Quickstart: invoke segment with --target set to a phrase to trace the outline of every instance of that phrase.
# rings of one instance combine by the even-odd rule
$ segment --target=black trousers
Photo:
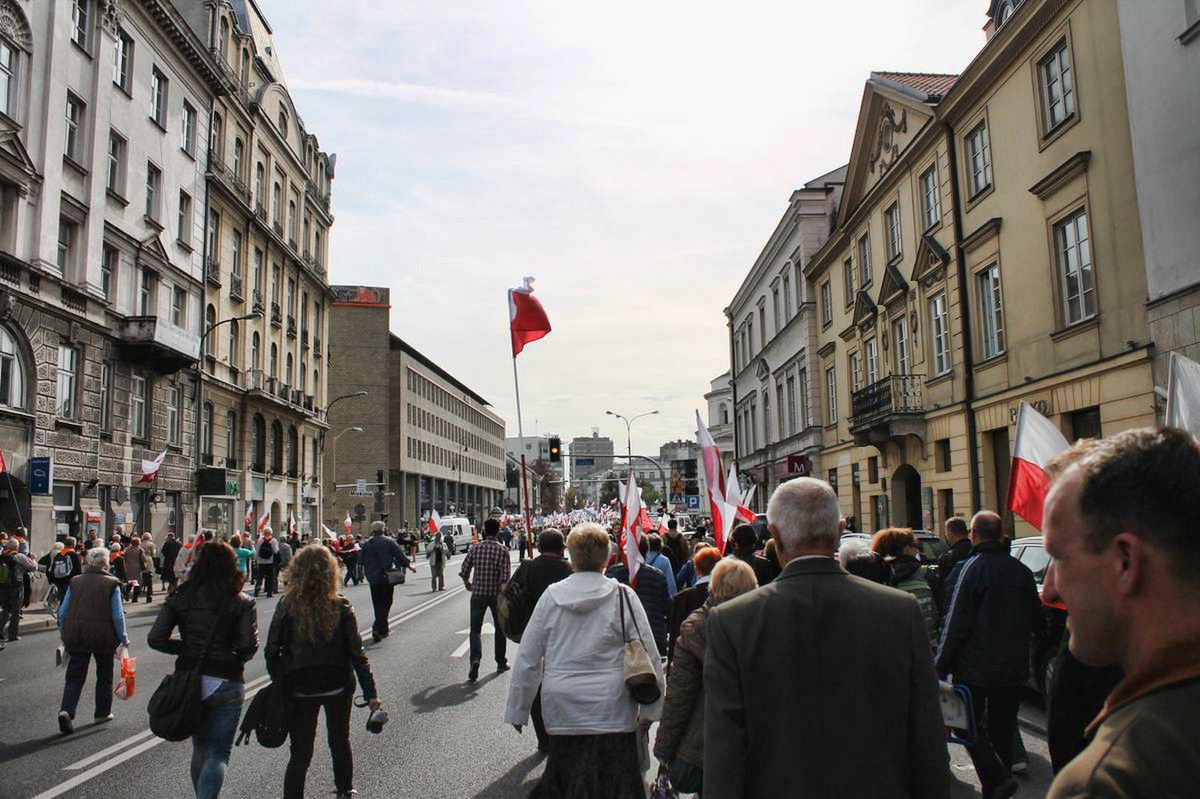
[[[107,716],[112,710],[115,653],[82,652],[68,652],[64,689],[60,709],[68,712],[73,719],[76,713],[86,679],[90,662],[94,659],[96,664],[95,717]]]
[[[23,586],[19,583],[17,586],[0,589],[0,637],[5,635],[9,641],[19,637],[19,625],[24,596]],[[4,630],[7,625],[7,634]]]
[[[381,636],[388,634],[389,630],[388,619],[393,602],[394,588],[388,581],[386,577],[380,580],[369,582],[369,588],[375,617],[372,627],[373,632]]]
[[[277,589],[276,579],[277,575],[275,564],[258,564],[255,579],[255,584],[254,595],[258,595],[264,581],[266,582],[266,591],[268,597],[273,596]]]
[[[541,750],[547,750],[549,745],[549,735],[546,730],[542,713],[541,690],[540,685],[532,704],[530,713],[533,727],[536,735],[538,748]]]
[[[353,763],[349,727],[352,704],[352,692],[344,692],[333,696],[318,698],[292,697],[289,713],[290,758],[286,768],[284,782],[284,799],[303,799],[306,776],[313,755],[318,713],[324,707],[328,745],[331,752],[336,791],[342,794],[353,789]]]
[[[976,744],[967,748],[985,793],[1009,777],[1010,773],[1013,739],[1016,732],[1021,688],[1017,686],[990,687],[966,684],[971,693],[976,722]]]

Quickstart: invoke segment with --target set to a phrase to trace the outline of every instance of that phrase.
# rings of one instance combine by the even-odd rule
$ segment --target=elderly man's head
[[[971,539],[973,544],[999,541],[1004,533],[1002,518],[994,512],[986,510],[981,510],[972,517],[971,524]]]
[[[94,571],[108,570],[110,555],[109,550],[99,546],[88,550],[85,556],[85,567]]]
[[[811,554],[833,555],[844,523],[841,517],[836,494],[828,483],[814,478],[802,477],[784,483],[776,489],[770,500],[767,511],[769,532],[777,542],[780,563],[784,565],[796,557]]]
[[[19,550],[20,542],[13,538],[8,538],[3,541],[3,550],[6,552],[14,551],[14,552]]]
[[[1173,643],[1200,637],[1200,533],[1196,526],[1200,513],[1200,447],[1191,436],[1181,430],[1147,428],[1127,431],[1081,446],[1088,451],[1077,457],[1064,457],[1054,470],[1055,480],[1045,502],[1044,522],[1045,546],[1055,563],[1046,590],[1063,599],[1069,610],[1070,650],[1083,662],[1096,666],[1118,663],[1128,667]]]
[[[382,535],[386,530],[386,526],[384,522],[380,521],[376,521],[371,524],[371,531],[372,535]]]

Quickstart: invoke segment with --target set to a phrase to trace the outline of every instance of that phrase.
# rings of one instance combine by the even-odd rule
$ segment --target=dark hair
[[[848,559],[845,568],[848,573],[884,585],[888,584],[892,576],[891,568],[879,553],[868,550],[857,553]]]
[[[975,514],[971,523],[972,532],[980,539],[986,541],[999,541],[1004,533],[1003,523],[1000,515],[988,510],[982,510]]]
[[[483,525],[483,533],[484,537],[496,537],[499,533],[500,527],[499,520],[492,518],[488,518]]]
[[[186,579],[179,587],[178,591],[201,592],[216,602],[223,601],[225,597],[240,592],[244,583],[244,577],[237,567],[237,556],[232,547],[222,542],[209,542],[200,545]]]
[[[678,526],[677,520],[672,518],[667,523],[668,530],[672,531],[676,531]]]
[[[649,551],[662,552],[662,538],[657,534],[652,533],[646,535],[644,537],[648,544]]]
[[[769,538],[765,545],[763,556],[776,567],[780,569],[781,565],[779,562],[776,542],[774,538]]]
[[[1166,554],[1173,574],[1179,579],[1194,584],[1200,581],[1200,536],[1195,529],[1200,512],[1200,445],[1186,432],[1175,428],[1163,427],[1128,430],[1104,439],[1074,465],[1082,472],[1083,480],[1078,499],[1080,513],[1088,528],[1087,545],[1092,552],[1103,551],[1120,532],[1130,532]]]
[[[649,548],[648,536],[644,535],[639,537],[638,546],[639,551],[643,558],[648,554]]]
[[[550,552],[563,553],[565,546],[565,538],[560,530],[553,528],[545,528],[539,535],[537,541],[537,547],[540,552]]]
[[[958,536],[967,536],[969,531],[966,521],[962,517],[954,516],[946,520],[945,527],[947,533],[952,533]]]
[[[744,551],[754,549],[757,543],[757,536],[752,526],[744,523],[735,527],[731,534],[731,540],[734,547],[740,551]]]

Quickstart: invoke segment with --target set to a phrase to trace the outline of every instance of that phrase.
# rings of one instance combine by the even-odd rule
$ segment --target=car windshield
[[[1036,581],[1040,585],[1043,583],[1047,567],[1050,561],[1050,557],[1042,546],[1026,546],[1020,555],[1020,561],[1023,563],[1032,571]]]
[[[950,548],[941,539],[935,538],[918,538],[917,541],[920,551],[921,558],[926,561],[934,561]]]

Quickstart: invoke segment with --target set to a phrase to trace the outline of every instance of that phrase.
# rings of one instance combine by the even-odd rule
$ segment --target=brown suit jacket
[[[945,799],[949,794],[948,759],[932,657],[921,609],[911,595],[846,574],[831,557],[794,559],[772,583],[712,609],[706,622],[704,761],[704,794],[725,799],[886,797],[890,799]]]

